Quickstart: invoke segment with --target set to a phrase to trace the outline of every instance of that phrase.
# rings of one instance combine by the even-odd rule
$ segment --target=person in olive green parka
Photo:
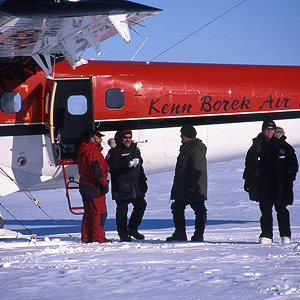
[[[196,137],[197,132],[193,126],[189,125],[184,125],[181,129],[181,135],[182,143],[176,165],[175,170],[175,174],[171,194],[171,199],[175,200],[171,206],[175,230],[173,234],[165,240],[167,241],[182,240],[187,240],[185,224],[185,209],[187,205],[190,205],[195,214],[195,232],[191,239],[193,241],[203,241],[203,237],[207,216],[207,210],[205,206],[205,200],[207,200],[207,167],[206,154],[207,148],[201,140]]]

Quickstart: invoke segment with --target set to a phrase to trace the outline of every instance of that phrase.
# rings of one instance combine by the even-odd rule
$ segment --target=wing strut
[[[70,36],[63,39],[59,40],[58,41],[58,46],[62,52],[64,56],[68,61],[71,65],[73,69],[78,66],[83,64],[87,64],[87,61],[81,58],[77,58],[76,51],[76,43],[72,36]]]
[[[44,71],[45,72],[47,77],[50,77],[50,75],[52,71],[51,61],[50,56],[48,53],[44,53],[38,54],[40,53],[36,53],[32,54],[32,56],[34,59]],[[43,61],[40,55],[43,55],[45,61]]]
[[[78,66],[87,63],[87,61],[77,56],[76,50],[78,45],[76,40],[78,32],[72,34],[59,39],[55,42],[64,56],[73,68],[73,69]],[[52,69],[51,64],[50,56],[49,52],[51,51],[48,41],[45,43],[40,43],[44,46],[42,48],[41,45],[39,50],[35,49],[37,51],[31,55],[34,59],[45,72],[47,77],[50,77]],[[121,14],[119,15],[109,15],[108,17],[111,22],[116,29],[122,37],[127,43],[131,41],[128,24],[126,20],[127,14]],[[101,50],[99,41],[95,38],[91,28],[88,26],[80,30],[83,40],[85,40],[87,46],[91,46],[99,56],[101,54]]]

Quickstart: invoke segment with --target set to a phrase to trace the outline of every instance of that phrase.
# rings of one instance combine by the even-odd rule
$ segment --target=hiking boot
[[[138,230],[128,229],[128,233],[130,237],[131,236],[135,238],[135,239],[142,240],[146,237],[145,236],[137,231]]]
[[[191,237],[191,241],[194,241],[203,242],[203,236],[201,235],[195,235],[195,234]]]
[[[131,242],[132,240],[133,239],[129,236],[123,236],[121,237],[120,238],[121,242]]]
[[[172,236],[166,238],[166,241],[187,241],[187,237],[185,232],[179,233],[175,231],[172,235]]]

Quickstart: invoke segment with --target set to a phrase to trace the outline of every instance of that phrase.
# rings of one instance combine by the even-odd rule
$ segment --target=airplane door
[[[94,123],[93,96],[92,93],[92,84],[90,79],[67,79],[65,80],[56,80],[57,85],[54,98],[53,115],[53,133],[55,144],[54,148],[55,155],[57,160],[77,159],[77,150],[82,141],[82,132],[93,129]]]

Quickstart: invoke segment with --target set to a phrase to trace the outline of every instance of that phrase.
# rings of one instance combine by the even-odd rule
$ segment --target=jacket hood
[[[118,131],[115,133],[114,139],[116,146],[119,146],[123,144],[122,142],[122,138],[121,133],[122,132]]]
[[[206,152],[207,148],[206,146],[201,139],[197,138],[194,138],[188,141],[184,144],[181,145],[181,149],[186,147],[187,146],[191,144],[194,144],[204,149],[205,149]]]
[[[286,140],[285,132],[283,128],[281,127],[277,127],[274,135],[274,138],[279,140],[279,142],[282,142]]]

